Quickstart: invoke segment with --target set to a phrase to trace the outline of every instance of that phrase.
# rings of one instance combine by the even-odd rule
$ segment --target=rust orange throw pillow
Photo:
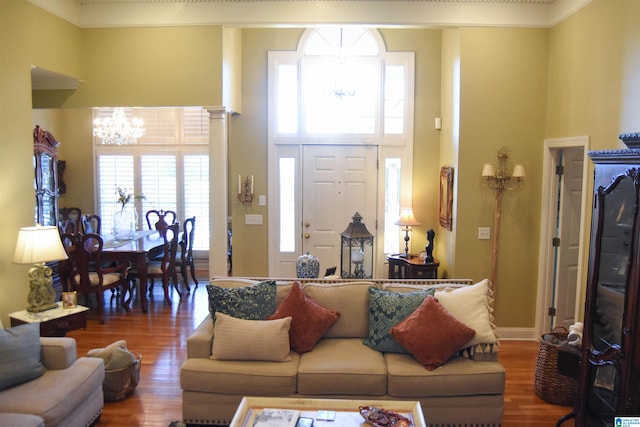
[[[305,295],[299,282],[294,282],[291,290],[287,296],[272,315],[267,318],[271,320],[292,316],[292,320],[289,332],[291,349],[298,353],[302,353],[311,351],[322,336],[326,331],[338,318],[340,313],[329,310],[316,302]]]
[[[410,315],[404,320],[390,329],[391,335],[417,359],[427,370],[431,371],[444,364],[467,342],[475,335],[475,331],[456,319],[432,296],[427,296],[421,305]]]

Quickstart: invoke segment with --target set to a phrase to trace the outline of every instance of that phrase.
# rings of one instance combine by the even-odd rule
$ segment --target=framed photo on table
[[[453,167],[443,166],[440,172],[440,181],[439,204],[439,222],[442,227],[450,231],[452,230],[452,217],[453,195],[453,178],[454,172]]]
[[[62,303],[62,307],[65,309],[69,309],[77,307],[77,293],[78,292],[75,291],[71,292],[62,292],[62,298],[61,296]]]

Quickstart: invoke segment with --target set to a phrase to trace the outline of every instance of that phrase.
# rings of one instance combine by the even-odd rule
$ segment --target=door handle
[[[304,237],[305,239],[309,239],[310,237],[310,233],[304,233]]]
[[[309,226],[310,228],[310,223],[309,222],[305,222],[304,225],[304,226],[308,228]]]

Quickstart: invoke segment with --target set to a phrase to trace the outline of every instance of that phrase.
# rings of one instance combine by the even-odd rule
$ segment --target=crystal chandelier
[[[94,121],[93,135],[101,139],[102,144],[116,145],[135,144],[138,138],[145,134],[145,130],[143,127],[143,119],[133,117],[130,121],[126,116],[123,107],[115,108],[111,117],[97,118]]]

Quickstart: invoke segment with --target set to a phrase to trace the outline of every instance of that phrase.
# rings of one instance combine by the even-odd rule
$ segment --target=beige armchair
[[[32,380],[5,389],[0,392],[0,425],[23,426],[52,426],[86,427],[99,418],[104,405],[103,396],[104,364],[102,359],[85,357],[77,358],[76,340],[67,337],[53,338],[41,337],[40,341],[41,345],[41,356],[40,361],[45,368],[44,374]]]

